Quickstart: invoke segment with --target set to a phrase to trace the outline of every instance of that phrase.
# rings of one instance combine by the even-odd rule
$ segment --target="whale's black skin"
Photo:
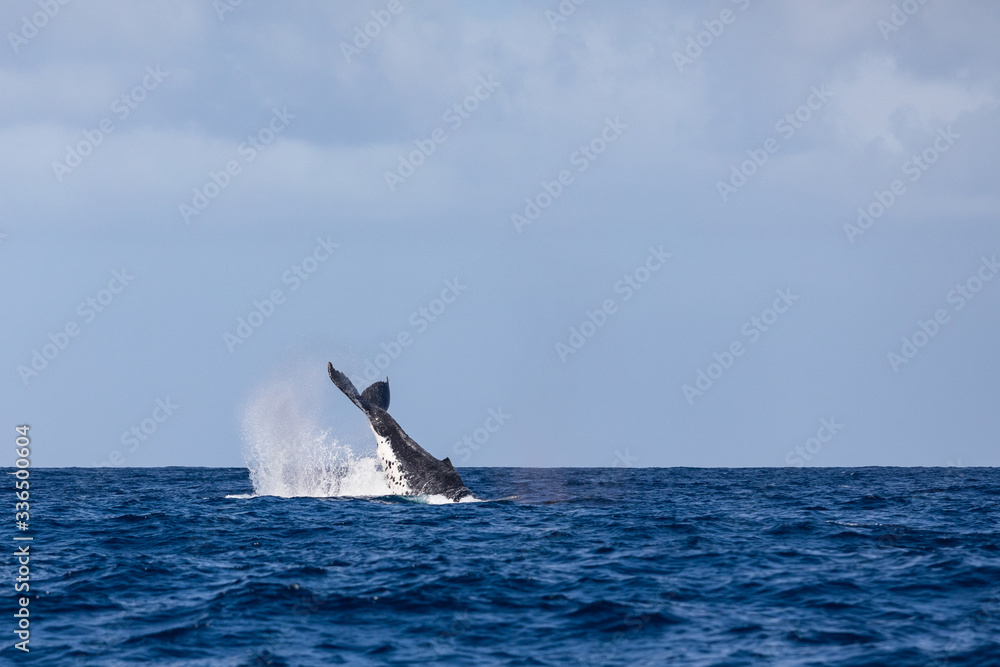
[[[438,460],[413,441],[387,412],[389,401],[389,391],[388,380],[374,383],[360,394],[347,376],[328,363],[328,372],[333,383],[356,405],[364,412],[378,441],[378,451],[390,490],[399,495],[442,495],[454,501],[473,495],[465,486],[449,459]]]

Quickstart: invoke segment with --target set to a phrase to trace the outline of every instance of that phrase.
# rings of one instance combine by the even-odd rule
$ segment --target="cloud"
[[[974,112],[997,105],[996,97],[981,83],[951,79],[929,78],[920,79],[907,72],[900,72],[894,57],[868,58],[860,64],[850,78],[840,80],[833,84],[838,93],[838,103],[842,112],[841,127],[844,137],[866,143],[880,141],[889,151],[898,152],[906,148],[906,143],[900,135],[919,130],[929,133],[937,128],[955,123],[963,112]]]

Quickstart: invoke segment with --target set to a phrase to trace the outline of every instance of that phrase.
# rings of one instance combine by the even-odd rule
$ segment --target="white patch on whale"
[[[377,443],[376,452],[381,462],[386,483],[392,493],[398,495],[410,495],[414,492],[410,486],[388,439],[380,436],[372,429]]]

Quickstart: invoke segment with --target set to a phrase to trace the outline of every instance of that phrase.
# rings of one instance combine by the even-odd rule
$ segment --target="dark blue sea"
[[[468,486],[486,503],[434,504],[396,497],[256,497],[247,469],[32,469],[31,653],[13,650],[13,558],[7,557],[4,664],[61,665],[652,665],[1000,666],[1000,471],[968,468],[750,469],[459,469]]]

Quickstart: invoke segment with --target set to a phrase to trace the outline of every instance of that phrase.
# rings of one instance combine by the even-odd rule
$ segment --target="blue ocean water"
[[[468,486],[489,503],[434,504],[396,497],[257,497],[246,469],[167,468],[163,469],[38,469],[32,475],[32,653],[14,652],[10,628],[0,659],[9,664],[64,665],[445,665],[1000,665],[1000,472],[994,469],[624,469],[459,469]],[[7,581],[14,581],[12,559],[6,561]]]

